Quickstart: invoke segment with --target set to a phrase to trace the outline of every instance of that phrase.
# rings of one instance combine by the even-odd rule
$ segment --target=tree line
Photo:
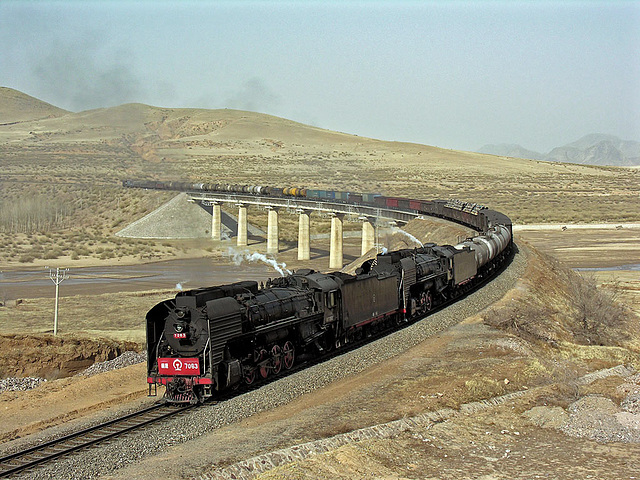
[[[61,200],[40,196],[26,198],[14,199],[7,201],[3,201],[0,205],[0,232],[7,233],[32,233],[40,231],[46,231],[56,227],[62,227],[66,225],[68,220],[74,210],[74,206]]]

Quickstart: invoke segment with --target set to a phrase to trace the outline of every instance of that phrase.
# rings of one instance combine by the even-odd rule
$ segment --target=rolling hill
[[[214,110],[158,107],[136,103],[72,113],[8,88],[0,90],[0,164],[1,208],[5,208],[4,225],[0,211],[0,230],[16,224],[9,219],[30,198],[37,198],[40,205],[58,205],[63,212],[72,212],[70,222],[81,229],[91,225],[111,234],[120,225],[148,213],[153,203],[166,200],[157,191],[139,195],[122,192],[120,185],[123,178],[140,178],[327,188],[420,198],[459,198],[491,206],[508,214],[517,222],[614,222],[637,221],[640,204],[637,193],[639,171],[525,159],[458,151],[417,144],[379,140],[323,129],[260,113],[227,109]]]
[[[12,123],[22,122],[50,118],[55,118],[63,116],[69,113],[69,112],[13,89],[5,87],[0,87],[0,125],[6,125]]]

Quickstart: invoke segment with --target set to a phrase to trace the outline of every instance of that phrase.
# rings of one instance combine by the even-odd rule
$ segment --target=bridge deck
[[[244,195],[235,193],[195,192],[187,192],[190,201],[199,202],[206,206],[214,202],[281,207],[293,210],[310,210],[328,213],[340,213],[349,215],[382,218],[387,218],[406,223],[422,215],[417,212],[414,212],[389,208],[384,208],[338,202],[327,200],[310,200],[305,198],[291,197],[286,198],[252,195]]]

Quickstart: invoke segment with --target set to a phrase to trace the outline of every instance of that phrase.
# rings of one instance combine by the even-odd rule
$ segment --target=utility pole
[[[5,306],[6,304],[6,300],[4,288],[2,288],[4,287],[0,288],[0,306]],[[4,275],[2,271],[0,271],[0,280],[4,280]]]
[[[54,275],[53,269],[49,268],[49,276],[56,288],[55,293],[55,301],[54,324],[54,336],[58,335],[57,334],[58,315],[59,293],[59,286],[67,277],[68,268],[61,270],[58,266]]]

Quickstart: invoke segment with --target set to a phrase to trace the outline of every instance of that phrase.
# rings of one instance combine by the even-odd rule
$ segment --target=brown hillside
[[[580,358],[591,363],[593,368],[599,368],[608,361],[621,363],[637,361],[640,350],[640,329],[637,315],[618,302],[619,291],[613,290],[597,289],[594,281],[587,273],[583,275],[568,268],[559,261],[531,248],[530,260],[524,277],[512,295],[482,314],[484,323],[492,327],[501,329],[551,353]]]
[[[29,247],[33,239],[15,239],[15,234],[55,231],[67,236],[90,232],[92,242],[109,243],[110,235],[164,203],[170,197],[160,192],[133,191],[120,187],[122,178],[141,178],[304,187],[378,193],[424,199],[457,198],[486,205],[508,214],[515,223],[566,223],[638,222],[640,170],[611,167],[597,167],[526,160],[442,149],[424,145],[377,140],[313,127],[265,114],[225,109],[216,110],[163,108],[137,104],[43,117],[27,113],[36,107],[25,107],[25,121],[0,125],[0,231],[13,246],[1,250],[14,259],[42,256]],[[38,243],[50,255],[72,255],[72,247],[53,248],[59,241],[39,238]],[[2,89],[4,101],[11,97],[31,98],[10,89]],[[80,257],[89,250],[75,248]],[[115,256],[120,250],[112,245]]]
[[[13,89],[5,87],[0,87],[0,124],[5,124],[50,118],[60,117],[69,113],[69,112]]]

